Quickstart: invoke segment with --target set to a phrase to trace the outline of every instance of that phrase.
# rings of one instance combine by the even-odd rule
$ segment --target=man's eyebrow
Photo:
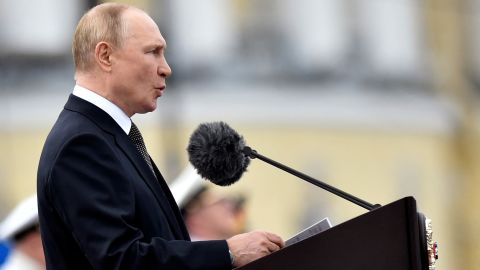
[[[166,49],[167,47],[168,46],[164,43],[157,42],[150,44],[146,47],[161,49]]]

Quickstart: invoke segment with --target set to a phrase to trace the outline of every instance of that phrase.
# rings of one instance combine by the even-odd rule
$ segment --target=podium
[[[358,270],[429,270],[429,265],[425,224],[425,217],[417,211],[415,198],[407,197],[376,209],[333,227],[325,231],[236,269],[241,270],[297,269],[306,270],[310,269],[333,270],[353,269]]]

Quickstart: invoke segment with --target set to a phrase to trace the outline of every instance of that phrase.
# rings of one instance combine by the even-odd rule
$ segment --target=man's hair
[[[75,67],[77,71],[85,71],[93,66],[95,46],[102,41],[107,42],[116,47],[121,47],[121,46],[126,34],[126,26],[122,16],[125,10],[131,8],[131,6],[117,3],[106,3],[96,6],[83,15],[78,24],[75,32],[72,47],[72,52],[74,57]]]

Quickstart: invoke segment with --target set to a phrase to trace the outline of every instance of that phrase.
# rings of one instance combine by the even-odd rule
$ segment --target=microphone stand
[[[254,150],[247,146],[243,147],[243,153],[248,157],[252,159],[257,158],[282,170],[300,178],[314,185],[330,192],[370,211],[382,206],[379,203],[374,205],[343,191],[311,177],[307,175],[293,169],[280,163],[270,159],[258,153]]]
[[[314,185],[330,192],[370,211],[381,207],[380,203],[374,205],[352,195],[327,184],[302,173],[280,163],[270,159],[258,153],[254,150],[247,146],[245,146],[242,151],[244,155],[252,159],[257,158],[286,172],[298,177]],[[420,236],[420,248],[424,250],[420,254],[420,258],[423,266],[427,267],[429,269],[435,269],[435,264],[438,259],[438,245],[436,241],[433,241],[432,235],[431,220],[426,218],[421,212],[417,212],[417,217]]]

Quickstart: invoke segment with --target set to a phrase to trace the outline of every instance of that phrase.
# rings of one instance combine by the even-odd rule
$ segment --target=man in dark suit
[[[39,218],[48,269],[143,269],[228,269],[242,265],[280,249],[283,245],[282,239],[274,234],[258,231],[237,235],[226,240],[191,242],[181,216],[170,191],[158,169],[148,154],[139,131],[129,118],[137,113],[146,113],[155,110],[157,99],[164,93],[167,77],[172,73],[164,57],[166,43],[154,21],[144,12],[131,6],[110,3],[97,6],[84,15],[78,25],[74,36],[73,51],[76,69],[76,85],[73,92],[47,138],[40,160],[37,179]]]

